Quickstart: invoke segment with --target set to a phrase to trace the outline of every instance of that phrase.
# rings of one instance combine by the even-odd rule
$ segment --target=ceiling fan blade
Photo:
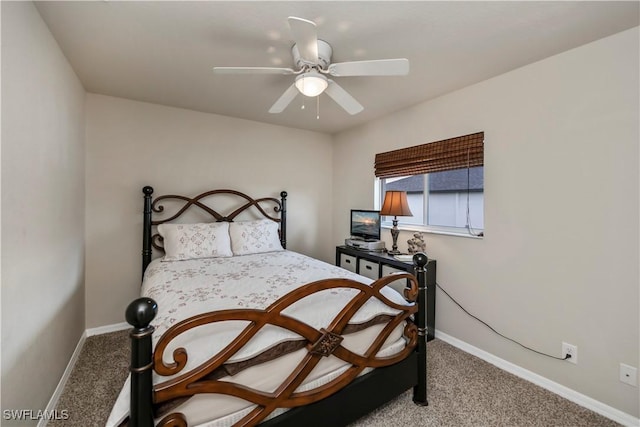
[[[303,60],[311,64],[318,64],[318,43],[316,25],[314,22],[304,19],[291,16],[288,20],[292,35],[300,55]]]
[[[340,86],[332,80],[329,80],[329,85],[325,91],[332,99],[346,111],[350,114],[353,115],[357,114],[365,108],[354,98]]]
[[[329,74],[333,76],[384,76],[407,75],[409,72],[409,61],[403,57],[396,59],[389,59],[347,62],[331,64],[328,68]]]
[[[281,113],[293,100],[299,92],[295,85],[296,84],[292,84],[280,97],[272,106],[269,110],[269,113]]]
[[[294,74],[294,70],[287,68],[261,67],[214,67],[213,69],[214,73],[219,74],[278,74],[287,75]]]

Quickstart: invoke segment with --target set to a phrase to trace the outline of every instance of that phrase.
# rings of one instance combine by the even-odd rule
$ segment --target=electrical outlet
[[[568,355],[572,356],[569,358],[565,360],[571,363],[576,364],[577,364],[577,346],[563,342],[562,345],[562,358]]]
[[[627,365],[623,363],[620,363],[620,370],[619,377],[621,382],[628,384],[632,386],[638,386],[637,377],[637,368]]]

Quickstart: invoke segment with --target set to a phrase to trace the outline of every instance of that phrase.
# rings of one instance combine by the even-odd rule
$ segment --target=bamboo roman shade
[[[375,175],[380,178],[416,175],[470,167],[482,166],[484,155],[483,151],[484,131],[472,134],[448,139],[376,154],[375,161]]]

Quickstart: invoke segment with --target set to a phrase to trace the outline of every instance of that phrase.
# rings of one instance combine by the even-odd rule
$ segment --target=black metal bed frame
[[[293,408],[282,414],[261,423],[260,427],[309,426],[314,427],[343,426],[365,415],[413,387],[413,401],[418,405],[427,406],[427,335],[426,314],[427,300],[426,267],[429,258],[424,254],[416,254],[414,260],[417,282],[416,302],[418,306],[414,321],[417,328],[417,344],[415,349],[407,358],[390,366],[378,368],[356,378],[337,392],[319,401],[303,406]],[[244,194],[231,190],[214,190],[192,198],[181,196],[161,196],[152,201],[153,188],[147,186],[143,188],[144,198],[144,210],[142,268],[143,273],[151,261],[153,247],[161,249],[159,236],[152,234],[152,227],[175,219],[192,205],[198,206],[213,216],[216,221],[232,221],[239,213],[252,206],[256,207],[264,216],[280,223],[280,238],[283,248],[286,248],[286,192],[282,190],[280,200],[272,198],[252,199]],[[157,312],[157,304],[152,299],[144,297],[134,300],[127,308],[125,314],[126,320],[134,328],[130,331],[131,345],[131,391],[129,427],[151,427],[154,423],[152,371],[154,367],[152,341],[154,328],[151,324]],[[228,215],[222,215],[205,205],[199,200],[214,194],[233,194],[246,199],[245,205]],[[184,200],[187,204],[175,215],[166,219],[154,221],[151,212],[164,212],[160,201],[168,199]],[[274,211],[280,214],[280,219],[269,216],[259,204],[266,201],[275,203]],[[186,426],[185,419],[172,419],[163,425]]]

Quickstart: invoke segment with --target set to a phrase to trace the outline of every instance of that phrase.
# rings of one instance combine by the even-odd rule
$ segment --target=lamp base
[[[398,222],[396,216],[394,216],[394,218],[392,222],[393,226],[390,230],[392,237],[392,249],[387,252],[391,255],[396,255],[401,253],[398,250],[397,241],[399,233],[399,231],[397,227]]]

